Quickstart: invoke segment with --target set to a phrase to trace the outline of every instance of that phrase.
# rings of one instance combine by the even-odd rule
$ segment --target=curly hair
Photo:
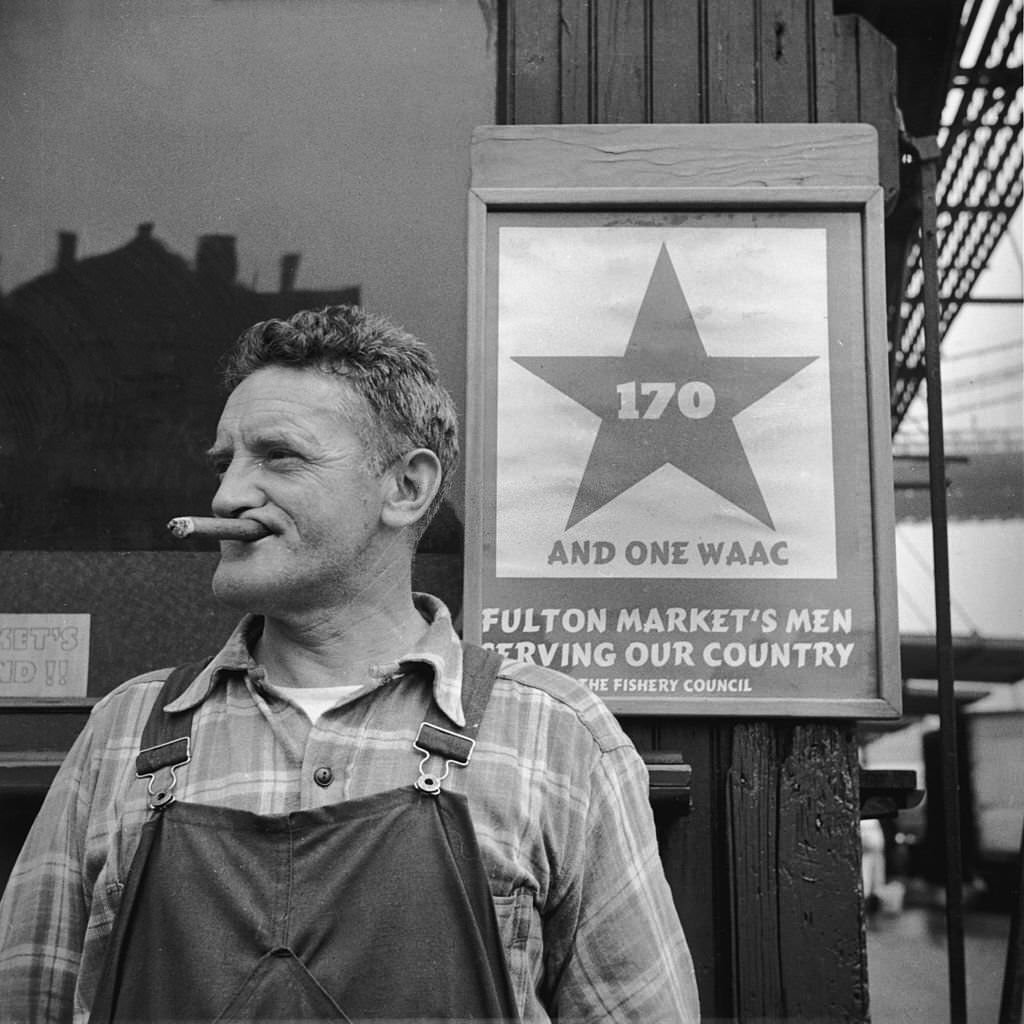
[[[371,470],[381,472],[413,448],[427,448],[439,458],[443,480],[433,504],[418,525],[417,535],[421,534],[448,493],[458,461],[458,420],[452,399],[440,381],[432,354],[420,340],[383,317],[353,305],[335,305],[316,310],[300,311],[286,320],[272,319],[255,324],[240,335],[225,363],[224,382],[229,391],[258,369],[272,365],[312,370],[343,378],[365,405],[353,418],[357,433],[369,456]]]

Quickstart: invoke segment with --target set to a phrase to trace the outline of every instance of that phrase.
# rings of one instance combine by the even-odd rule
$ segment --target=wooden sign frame
[[[897,717],[900,709],[893,505],[884,314],[882,208],[872,128],[856,125],[675,125],[667,126],[531,126],[478,129],[474,141],[469,207],[469,316],[464,620],[466,637],[581,677],[617,714],[855,717]]]

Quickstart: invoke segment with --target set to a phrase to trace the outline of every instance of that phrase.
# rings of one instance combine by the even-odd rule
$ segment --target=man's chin
[[[259,581],[253,579],[250,573],[241,574],[235,566],[227,565],[222,561],[218,566],[214,574],[211,586],[213,595],[219,602],[242,611],[250,611],[259,606],[261,597],[265,592],[265,588],[259,585]]]

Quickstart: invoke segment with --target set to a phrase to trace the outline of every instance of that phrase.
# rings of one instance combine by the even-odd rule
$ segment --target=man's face
[[[215,595],[225,602],[243,609],[272,615],[313,614],[354,598],[381,572],[390,540],[383,536],[380,519],[385,478],[370,471],[370,459],[346,410],[359,410],[362,401],[345,381],[316,372],[272,365],[256,371],[238,385],[225,404],[210,457],[221,479],[212,503],[215,515],[252,517],[271,530],[270,535],[254,542],[227,541],[221,543],[221,559],[212,582]]]

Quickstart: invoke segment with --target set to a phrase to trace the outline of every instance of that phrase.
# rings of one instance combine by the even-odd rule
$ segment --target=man
[[[691,1022],[699,1017],[690,956],[658,860],[643,763],[603,704],[563,675],[462,646],[440,601],[411,591],[415,545],[445,493],[457,460],[456,416],[425,348],[412,336],[354,307],[335,307],[256,325],[241,336],[228,365],[229,393],[209,456],[220,480],[211,507],[220,521],[252,520],[258,540],[224,539],[212,586],[217,598],[247,613],[227,643],[206,667],[153,672],[129,681],[100,701],[57,777],[23,851],[0,909],[0,999],[5,1021],[360,1019]]]

